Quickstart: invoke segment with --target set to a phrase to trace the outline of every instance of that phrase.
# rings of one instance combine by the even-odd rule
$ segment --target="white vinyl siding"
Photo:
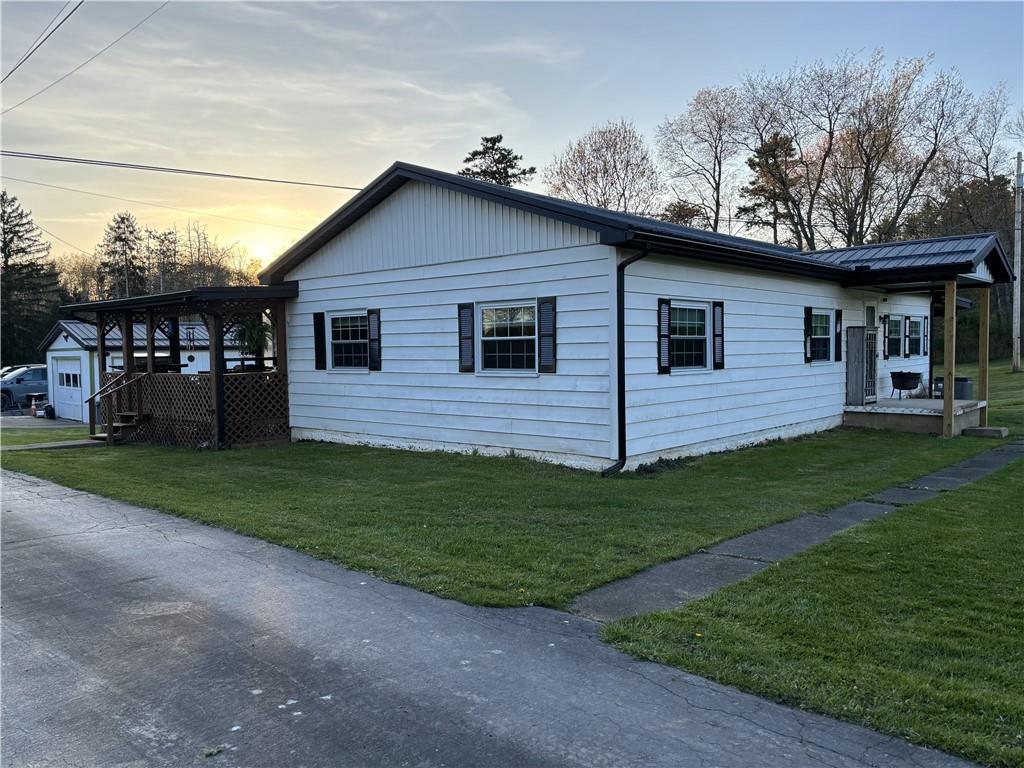
[[[675,455],[725,449],[773,437],[797,434],[840,425],[845,397],[845,364],[809,365],[804,364],[804,308],[809,305],[831,313],[842,308],[846,325],[859,324],[863,319],[864,292],[848,290],[834,284],[736,268],[720,267],[704,262],[651,256],[627,267],[625,302],[627,443],[631,466],[662,454]],[[724,301],[724,331],[725,369],[693,372],[684,377],[657,375],[657,300],[666,296],[682,296]]]
[[[927,348],[923,348],[921,356],[903,357],[902,337],[903,329],[903,318],[907,316],[923,318],[928,317],[930,303],[929,296],[922,294],[891,294],[879,303],[879,315],[900,316],[900,355],[891,354],[887,360],[880,352],[878,360],[878,372],[877,391],[880,398],[889,397],[892,391],[891,372],[896,371],[920,372],[922,376],[922,386],[927,387],[929,379],[929,357]],[[883,344],[883,329],[879,327],[879,345]],[[942,375],[940,367],[936,368],[935,375]],[[933,329],[928,328],[929,338]]]
[[[366,217],[360,231],[345,231],[287,276],[299,280],[299,298],[288,302],[290,420],[294,437],[412,448],[469,450],[500,454],[509,451],[594,469],[607,466],[613,451],[610,400],[610,338],[614,248],[591,244],[596,235],[458,195],[427,193],[410,182]],[[481,371],[481,308],[497,304],[535,304],[537,296],[557,296],[557,374],[524,376],[520,371]],[[380,307],[382,366],[370,376],[344,370],[314,371],[312,314],[360,306]],[[459,373],[457,308],[460,303],[475,304],[476,373]],[[368,271],[367,248],[376,249],[369,224],[378,229],[380,269]],[[494,247],[529,248],[554,242],[563,247],[495,255]],[[446,199],[456,210],[437,206]]]

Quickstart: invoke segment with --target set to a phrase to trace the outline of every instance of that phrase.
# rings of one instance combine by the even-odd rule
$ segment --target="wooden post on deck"
[[[944,347],[943,352],[944,373],[943,396],[943,437],[950,438],[954,436],[955,361],[956,331],[956,302],[957,288],[955,280],[948,280],[945,284]]]
[[[130,311],[122,314],[121,319],[122,349],[122,359],[125,383],[133,379],[135,371],[134,350],[134,326],[132,313]],[[107,436],[107,445],[113,445],[113,436],[114,413],[117,409],[118,395],[111,397],[106,420]],[[124,391],[131,391],[126,387]]]
[[[980,288],[979,305],[979,323],[978,400],[987,402],[989,394],[989,338],[990,316],[990,297],[991,289],[988,285]],[[980,409],[980,426],[988,426],[987,416],[988,410],[987,405]]]
[[[286,377],[288,369],[287,358],[286,315],[287,302],[283,299],[276,301],[274,313],[275,346],[276,366],[278,373]]]
[[[99,379],[95,384],[95,388],[91,391],[94,393],[103,387],[103,374],[106,368],[106,335],[105,331],[106,319],[104,313],[96,313],[98,370]],[[96,435],[96,410],[102,398],[89,401],[89,435]],[[89,377],[91,381],[92,373],[90,365]]]
[[[209,343],[212,409],[213,417],[213,443],[212,448],[219,449],[225,440],[224,376],[225,368],[223,336],[223,318],[218,314],[211,313],[206,316],[209,336]]]
[[[155,372],[156,359],[155,344],[155,339],[156,327],[154,310],[148,308],[145,314],[146,336],[146,348],[147,372],[151,374]]]
[[[169,361],[173,372],[181,373],[180,325],[178,316],[167,317],[168,338],[169,348]]]

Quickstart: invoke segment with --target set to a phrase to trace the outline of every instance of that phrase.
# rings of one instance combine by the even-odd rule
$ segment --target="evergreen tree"
[[[103,239],[98,248],[101,260],[100,273],[102,290],[107,298],[115,298],[145,294],[147,290],[147,278],[145,260],[143,250],[143,237],[137,221],[130,212],[117,213],[106,227]]]
[[[49,258],[50,244],[42,239],[42,233],[35,223],[30,212],[23,209],[16,198],[0,190],[0,239],[2,243],[2,260],[0,264],[0,361],[4,364],[28,363],[41,358],[36,347],[57,317],[59,298],[57,271]]]
[[[459,175],[510,187],[517,184],[529,182],[536,173],[536,168],[532,166],[525,168],[521,167],[522,155],[517,155],[510,148],[502,146],[503,134],[481,137],[481,147],[470,152],[462,162],[467,166],[459,171]]]

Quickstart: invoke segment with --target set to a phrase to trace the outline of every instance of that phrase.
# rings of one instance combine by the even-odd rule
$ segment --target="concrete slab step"
[[[1007,427],[979,426],[964,428],[962,432],[963,436],[988,438],[1003,439],[1009,436],[1009,431]]]

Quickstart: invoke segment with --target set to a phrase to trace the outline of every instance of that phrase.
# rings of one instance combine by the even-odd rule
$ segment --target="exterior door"
[[[82,407],[83,401],[81,371],[81,361],[77,358],[56,358],[55,363],[55,401],[54,406],[57,417],[78,421],[82,421]]]

